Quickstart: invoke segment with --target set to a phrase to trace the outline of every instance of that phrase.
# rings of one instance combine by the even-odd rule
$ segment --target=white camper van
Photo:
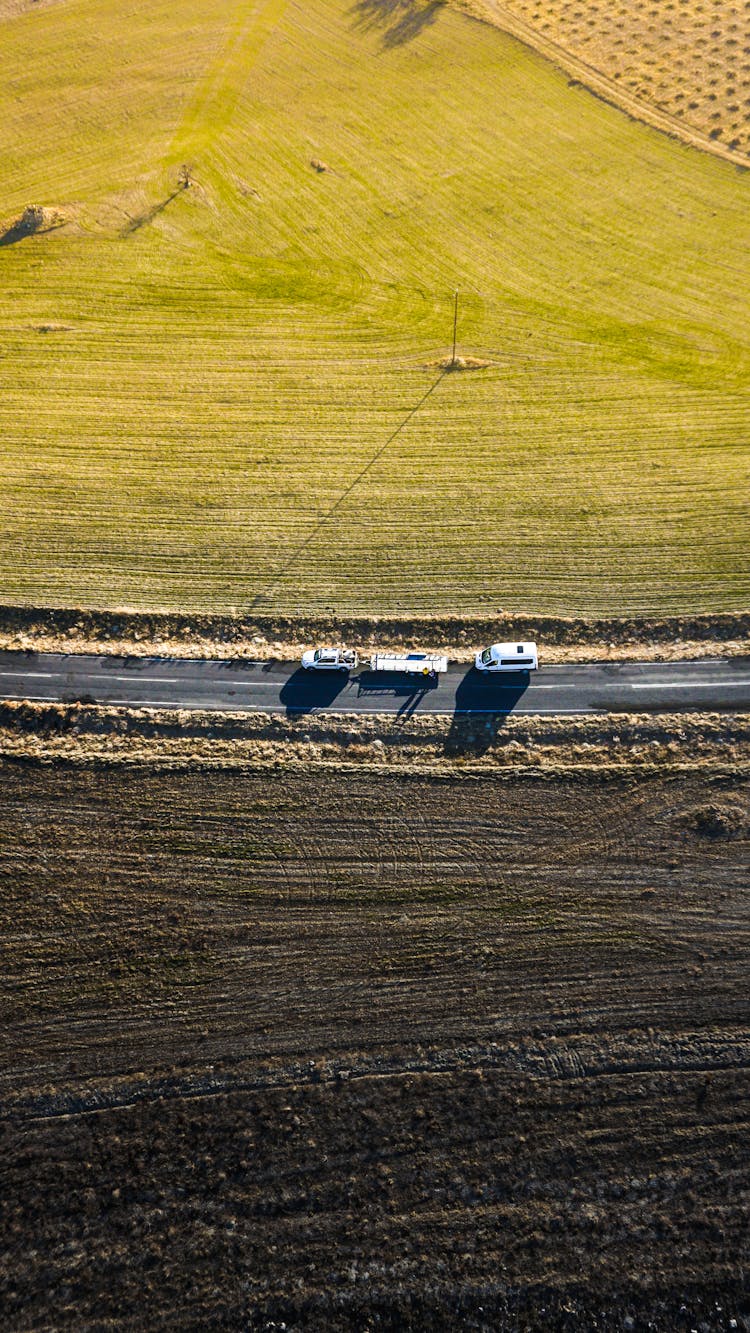
[[[511,643],[506,642],[494,644],[476,654],[475,665],[477,670],[487,673],[527,672],[538,668],[537,646],[535,642]]]

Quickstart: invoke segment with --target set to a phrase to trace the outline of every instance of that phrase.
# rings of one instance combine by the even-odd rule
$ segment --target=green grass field
[[[0,246],[0,600],[189,610],[485,613],[495,607],[576,613],[651,613],[744,608],[748,603],[747,544],[750,193],[746,174],[626,119],[501,33],[433,3],[400,8],[373,0],[158,0],[136,9],[108,0],[63,0],[25,10],[22,0],[0,20],[4,72],[0,98],[0,231],[11,227],[29,203],[63,211],[67,226]],[[485,369],[442,376],[436,363],[451,350],[453,289],[461,290],[459,352],[491,362]],[[181,166],[190,167],[191,187],[177,189]]]

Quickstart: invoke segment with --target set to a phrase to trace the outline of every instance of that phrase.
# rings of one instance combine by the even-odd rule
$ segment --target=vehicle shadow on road
[[[521,671],[505,674],[501,677],[486,676],[471,667],[457,687],[455,698],[455,709],[444,748],[445,755],[484,754],[495,742],[499,733],[528,687],[530,679],[529,673]]]
[[[349,682],[348,674],[338,671],[324,672],[308,671],[299,667],[284,684],[280,692],[280,700],[285,706],[287,714],[311,712],[317,709],[329,707]]]
[[[400,672],[365,671],[361,672],[357,679],[358,697],[364,695],[371,696],[373,700],[379,695],[403,697],[403,701],[397,711],[397,716],[402,719],[409,717],[415,712],[430,690],[436,688],[438,683],[437,676],[430,677],[421,675],[415,676]]]

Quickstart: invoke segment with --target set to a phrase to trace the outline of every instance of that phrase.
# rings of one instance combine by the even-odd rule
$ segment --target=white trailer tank
[[[429,676],[447,671],[447,656],[434,656],[422,653],[397,654],[387,653],[375,653],[370,660],[370,668],[374,671],[401,673]]]

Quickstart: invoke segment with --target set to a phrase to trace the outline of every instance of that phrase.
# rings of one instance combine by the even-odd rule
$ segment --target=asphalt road
[[[661,664],[603,663],[543,667],[529,678],[522,675],[490,679],[465,666],[454,665],[434,683],[361,669],[346,678],[340,673],[305,672],[295,663],[70,655],[0,651],[0,698],[50,702],[84,702],[132,707],[199,709],[226,711],[309,712],[321,710],[368,713],[456,713],[580,714],[608,712],[750,710],[750,658]]]

